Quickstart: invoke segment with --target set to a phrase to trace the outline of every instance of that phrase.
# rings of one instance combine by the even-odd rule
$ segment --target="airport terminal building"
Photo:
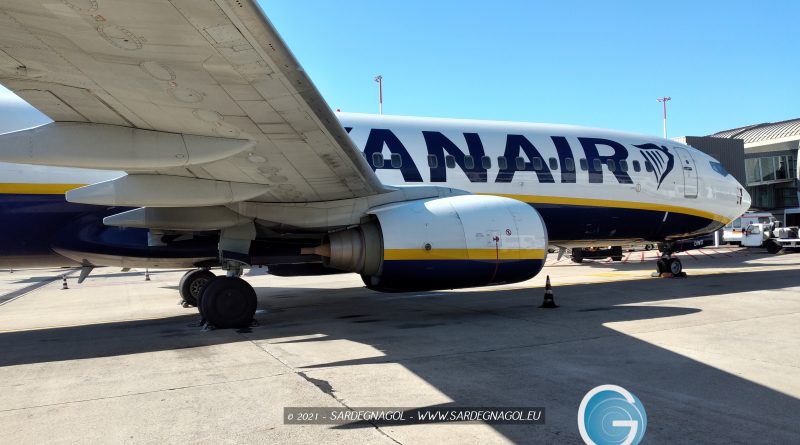
[[[798,207],[797,166],[797,156],[800,143],[800,118],[780,122],[758,124],[719,132],[710,136],[715,138],[736,139],[743,141],[745,178],[747,190],[752,198],[752,207],[757,209],[772,210],[776,215],[785,209]]]
[[[778,219],[783,219],[784,213],[795,213],[796,210],[787,212],[786,209],[797,209],[800,205],[798,194],[797,161],[800,144],[800,118],[779,122],[758,124],[721,131],[708,136],[688,136],[675,138],[718,159],[739,182],[745,185],[752,199],[751,210],[763,210],[772,212]]]

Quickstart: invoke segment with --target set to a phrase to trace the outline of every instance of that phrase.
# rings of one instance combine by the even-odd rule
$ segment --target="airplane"
[[[205,322],[218,328],[245,327],[251,324],[257,305],[255,290],[240,276],[247,267],[265,266],[275,275],[308,275],[342,272],[358,272],[369,289],[388,292],[484,286],[528,280],[540,272],[550,247],[603,246],[646,241],[661,243],[663,254],[656,269],[679,274],[683,267],[670,248],[675,241],[718,230],[750,206],[749,194],[715,159],[684,144],[656,137],[576,126],[355,114],[332,111],[258,5],[249,0],[51,1],[6,0],[0,6],[0,83],[53,120],[46,124],[0,135],[0,265],[17,267],[81,265],[83,279],[95,266],[192,268],[179,283],[184,302],[196,305]],[[210,268],[221,268],[226,276],[216,276]]]

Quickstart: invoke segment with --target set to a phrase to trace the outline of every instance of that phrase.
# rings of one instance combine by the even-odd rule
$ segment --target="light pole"
[[[374,79],[379,85],[379,114],[383,115],[382,114],[382,77],[381,75],[377,75]]]
[[[656,101],[663,103],[663,135],[664,139],[667,139],[667,101],[671,100],[671,97],[665,96],[661,98],[656,99],[658,100]]]

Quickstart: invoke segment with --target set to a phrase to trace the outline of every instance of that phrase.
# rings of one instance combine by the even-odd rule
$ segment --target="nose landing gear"
[[[651,275],[654,277],[685,277],[686,275],[683,271],[681,259],[673,257],[673,251],[665,246],[661,246],[662,257],[656,262],[656,271]]]

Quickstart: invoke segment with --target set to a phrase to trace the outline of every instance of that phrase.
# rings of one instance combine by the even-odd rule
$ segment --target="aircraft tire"
[[[668,260],[667,263],[668,270],[673,276],[677,276],[681,274],[682,270],[682,263],[679,259],[675,258]]]
[[[199,298],[202,293],[203,289],[216,275],[209,271],[204,269],[196,269],[186,273],[181,279],[179,285],[179,292],[184,302],[191,306],[197,306]]]
[[[205,321],[216,328],[245,328],[251,325],[257,306],[257,297],[254,289],[243,279],[236,277],[216,277],[205,286],[200,299],[198,308]]]
[[[657,273],[660,274],[665,272],[668,270],[667,266],[667,262],[663,259],[658,259],[656,265]]]

